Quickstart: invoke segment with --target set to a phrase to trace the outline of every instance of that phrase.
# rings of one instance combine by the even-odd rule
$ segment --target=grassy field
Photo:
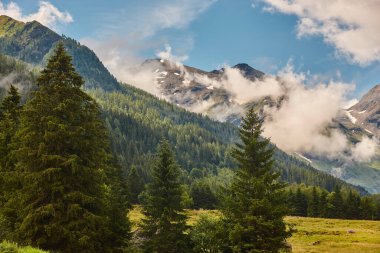
[[[294,253],[303,252],[318,253],[322,252],[341,253],[373,253],[380,252],[380,221],[345,220],[314,218],[294,217],[286,217],[287,221],[294,224],[297,231],[288,241],[292,246]]]
[[[316,218],[294,217],[287,217],[286,219],[289,223],[293,224],[296,231],[288,241],[292,246],[294,253],[376,253],[380,253],[380,221],[345,220]],[[188,210],[187,213],[189,217],[188,224],[193,225],[201,214],[207,214],[217,216],[221,215],[217,211],[199,210]],[[130,213],[130,217],[133,224],[133,228],[136,229],[143,216],[139,207],[135,207]]]

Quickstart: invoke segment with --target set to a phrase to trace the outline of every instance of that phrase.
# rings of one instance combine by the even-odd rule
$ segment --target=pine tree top
[[[72,58],[66,51],[62,42],[59,42],[56,47],[55,51],[49,60],[47,65],[37,80],[37,86],[52,85],[67,85],[77,87],[81,87],[84,83],[82,78],[76,71],[72,63]]]
[[[19,93],[17,88],[15,86],[11,85],[8,92],[8,96],[6,97],[5,97],[0,106],[0,111],[5,112],[13,113],[14,112],[19,108],[20,100],[21,102],[21,97]]]

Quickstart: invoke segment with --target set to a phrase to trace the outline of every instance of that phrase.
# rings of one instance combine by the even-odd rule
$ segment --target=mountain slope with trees
[[[102,108],[107,127],[110,131],[112,147],[126,174],[132,165],[136,165],[138,171],[146,183],[148,179],[147,164],[151,163],[155,148],[161,138],[165,137],[172,145],[179,164],[184,169],[189,173],[194,169],[205,169],[211,174],[216,174],[218,168],[226,167],[231,168],[237,167],[230,156],[231,145],[237,140],[237,128],[231,124],[218,122],[202,115],[191,113],[172,104],[168,103],[132,86],[118,83],[103,65],[92,51],[74,40],[58,35],[49,29],[36,22],[24,23],[13,20],[5,16],[0,16],[0,24],[15,23],[0,31],[0,52],[19,60],[10,59],[11,63],[1,63],[7,65],[26,60],[30,65],[25,69],[39,68],[45,64],[47,59],[52,53],[56,44],[61,41],[73,58],[73,65],[84,78],[86,92],[96,100]],[[342,181],[316,170],[311,166],[277,149],[275,155],[276,167],[284,181],[315,185],[332,190],[336,184],[350,186]]]

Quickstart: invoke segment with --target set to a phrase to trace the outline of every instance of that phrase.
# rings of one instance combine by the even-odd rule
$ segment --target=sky
[[[310,79],[328,83],[333,81],[356,85],[356,89],[349,95],[353,98],[358,98],[376,84],[380,83],[380,32],[380,1],[376,0],[232,0],[111,0],[52,0],[48,1],[26,0],[0,1],[0,14],[5,14],[24,21],[37,20],[59,33],[73,38],[93,49],[116,77],[123,79],[123,68],[135,65],[148,58],[154,58],[163,53],[167,53],[174,59],[188,65],[206,70],[211,70],[243,62],[266,73],[275,75],[290,63],[296,72],[306,74]]]

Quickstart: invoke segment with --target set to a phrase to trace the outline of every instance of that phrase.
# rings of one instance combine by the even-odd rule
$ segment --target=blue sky
[[[329,19],[318,15],[318,6],[311,5],[309,0],[297,0],[298,7],[285,0],[262,0],[258,1],[246,0],[182,0],[178,1],[156,0],[111,0],[107,1],[93,0],[52,0],[48,2],[62,12],[67,12],[73,20],[51,22],[50,27],[57,31],[87,44],[92,48],[107,62],[107,57],[101,49],[112,51],[131,62],[154,57],[157,52],[162,50],[169,44],[173,54],[181,57],[185,64],[207,70],[218,68],[226,64],[233,65],[237,63],[244,62],[267,73],[275,74],[291,60],[296,72],[305,72],[318,79],[327,82],[331,79],[356,84],[356,91],[353,96],[360,96],[374,85],[380,83],[380,60],[368,53],[364,54],[356,51],[342,42],[343,29],[351,21],[350,16],[336,17],[337,13],[332,10]],[[13,1],[19,7],[23,17],[38,12],[41,2],[36,0],[19,0]],[[365,32],[371,28],[371,24],[352,18],[353,25],[366,25]],[[299,23],[311,20],[312,26],[308,26],[309,32],[301,29]],[[345,20],[337,25],[339,32],[328,29],[335,20]],[[368,42],[357,45],[364,48],[372,46]],[[372,37],[363,31],[358,36],[367,36],[369,41]],[[2,1],[5,10],[11,1]],[[377,48],[367,48],[376,52]],[[300,6],[305,11],[299,12]]]

